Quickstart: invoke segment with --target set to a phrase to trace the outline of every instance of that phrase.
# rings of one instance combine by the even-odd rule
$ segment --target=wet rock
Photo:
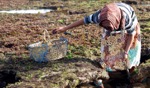
[[[65,88],[67,87],[68,88],[72,87],[74,88],[78,85],[80,84],[84,84],[91,85],[87,83],[90,83],[99,78],[106,79],[108,79],[109,78],[108,73],[104,70],[98,67],[95,62],[89,59],[84,59],[86,58],[81,59],[77,58],[79,59],[74,58],[74,59],[66,61],[65,59],[65,62],[63,61],[65,64],[66,65],[68,66],[69,64],[69,68],[65,66],[67,68],[63,68],[67,70],[63,71],[61,71],[59,77],[62,78],[58,80],[61,81],[61,84],[65,85]],[[58,75],[57,78],[56,77],[55,82],[58,78]],[[83,88],[85,87],[80,87]],[[63,65],[62,67],[64,67]],[[69,62],[71,63],[68,63]]]
[[[47,9],[58,10],[56,9],[60,7],[55,6],[50,6],[48,7],[39,7],[39,9]],[[62,7],[61,6],[61,8],[62,8]]]
[[[131,73],[131,78],[130,78],[133,83],[133,87],[137,87],[137,86],[141,88],[149,88],[149,84],[150,80],[149,82],[150,78],[150,73],[149,75],[150,71],[150,59],[148,60],[144,63],[143,63],[139,66],[137,67],[134,73]]]
[[[82,14],[87,12],[84,11],[68,11],[66,12],[70,15],[77,14]]]
[[[135,0],[127,0],[129,1],[126,0],[122,2],[124,2],[124,3],[137,5],[139,3]]]
[[[133,83],[133,88],[146,88],[146,86],[144,84],[140,83],[135,83],[134,85]]]
[[[8,85],[6,84],[18,82],[21,78],[19,77],[17,77],[17,75],[15,71],[9,70],[1,70],[0,73],[0,88],[6,87]]]
[[[3,53],[0,53],[0,60],[5,60],[6,57],[5,56]]]
[[[4,44],[4,42],[0,40],[0,49]]]

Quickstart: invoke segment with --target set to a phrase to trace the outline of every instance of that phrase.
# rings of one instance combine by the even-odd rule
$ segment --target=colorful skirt
[[[101,58],[100,63],[103,68],[106,68],[107,71],[125,70],[128,68],[130,68],[128,69],[132,68],[134,65],[135,67],[139,65],[140,61],[141,49],[141,41],[139,37],[138,41],[135,41],[136,43],[135,47],[132,47],[129,51],[128,56],[129,64],[128,67],[126,61],[125,61],[123,56],[124,54],[124,50],[126,45],[127,37],[126,37],[127,35],[125,31],[125,30],[109,32],[108,31],[104,29],[103,34],[102,32],[101,47]]]

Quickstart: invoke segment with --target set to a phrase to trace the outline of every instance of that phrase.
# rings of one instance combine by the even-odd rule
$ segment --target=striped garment
[[[133,32],[137,24],[138,23],[137,18],[134,11],[132,7],[124,3],[116,3],[119,8],[123,11],[123,15],[125,19],[125,29],[126,29],[128,34],[133,34]],[[85,17],[84,19],[84,23],[87,24],[92,23],[99,24],[100,20],[100,16],[101,12],[100,14],[101,11],[99,10],[93,14],[90,15]]]

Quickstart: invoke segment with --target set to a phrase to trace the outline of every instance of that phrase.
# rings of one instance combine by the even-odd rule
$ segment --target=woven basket
[[[68,43],[67,45],[68,42],[66,38],[62,38],[49,41],[48,40],[47,38],[46,40],[46,37],[44,37],[44,41],[45,39],[46,41],[39,42],[32,44],[29,45],[29,48],[30,58],[36,61],[37,62],[45,62],[53,60],[56,60],[62,58],[66,55],[67,51],[67,47]],[[48,34],[47,30],[46,31]],[[49,38],[51,37],[48,37],[48,39]],[[45,36],[45,32],[44,35]]]

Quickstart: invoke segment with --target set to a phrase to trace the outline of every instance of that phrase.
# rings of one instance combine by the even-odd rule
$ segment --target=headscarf
[[[105,7],[101,10],[100,17],[100,26],[104,27],[107,31],[108,30],[113,31],[115,29],[119,29],[119,27],[121,23],[122,22],[123,22],[121,18],[121,13],[122,13],[118,6],[114,3],[110,3],[110,4],[103,6]]]

